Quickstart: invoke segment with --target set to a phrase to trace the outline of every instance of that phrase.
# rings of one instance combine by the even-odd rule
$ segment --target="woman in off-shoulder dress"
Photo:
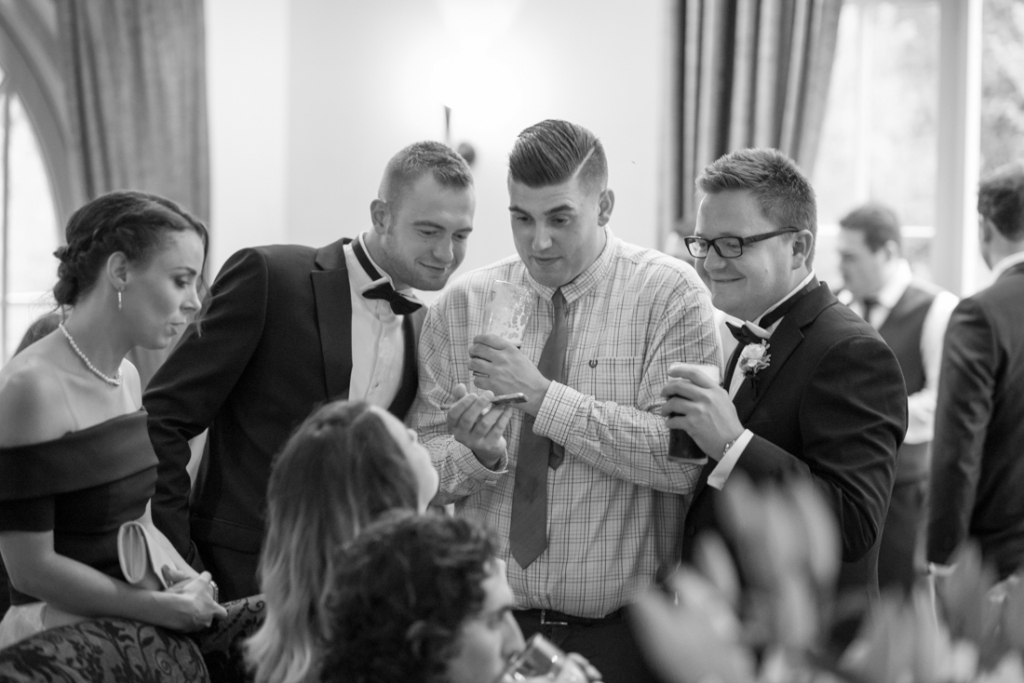
[[[155,487],[157,460],[149,441],[138,373],[125,356],[134,346],[157,350],[169,346],[201,306],[197,292],[207,249],[207,228],[173,202],[140,192],[116,192],[99,197],[74,212],[66,228],[67,245],[55,252],[60,261],[54,298],[68,313],[60,327],[13,358],[0,371],[0,552],[8,569],[12,605],[0,623],[0,648],[46,628],[89,617],[112,616],[128,618],[183,631],[199,630],[226,613],[216,601],[216,587],[207,573],[196,573],[152,524],[148,506]],[[168,565],[147,564],[149,576],[127,584],[118,552],[118,536],[123,523],[137,521],[155,555],[163,557]]]

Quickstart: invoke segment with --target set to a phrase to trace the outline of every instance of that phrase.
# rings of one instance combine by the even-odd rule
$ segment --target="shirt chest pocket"
[[[622,405],[634,405],[638,391],[643,361],[642,357],[593,357],[581,360],[575,372],[578,381],[573,386],[583,394],[593,396],[600,401],[613,401]]]

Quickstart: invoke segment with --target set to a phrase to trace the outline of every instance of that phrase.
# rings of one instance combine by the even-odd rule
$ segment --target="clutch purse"
[[[167,588],[168,584],[163,574],[163,567],[175,565],[154,537],[147,525],[138,520],[123,523],[119,530],[117,543],[120,568],[127,582],[138,587],[154,590],[162,590]]]

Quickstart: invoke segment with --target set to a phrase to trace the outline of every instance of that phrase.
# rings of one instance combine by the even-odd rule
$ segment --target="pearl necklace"
[[[119,369],[115,377],[111,377],[106,375],[96,368],[84,353],[80,349],[62,322],[58,326],[68,341],[74,351],[80,358],[91,372],[108,384],[118,387],[122,384],[122,374]]]

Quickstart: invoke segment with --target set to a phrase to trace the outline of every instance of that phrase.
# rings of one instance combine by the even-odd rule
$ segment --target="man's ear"
[[[609,221],[613,211],[615,201],[614,192],[609,189],[604,189],[599,196],[599,204],[598,225],[605,226]]]
[[[901,250],[898,244],[893,240],[888,240],[882,247],[880,250],[884,252],[885,256],[885,260],[890,262],[900,258],[901,256]]]
[[[995,230],[994,226],[987,217],[979,214],[979,244],[987,244],[992,241]]]
[[[794,270],[805,266],[809,267],[808,263],[813,252],[814,242],[814,235],[808,230],[801,230],[794,234],[792,245],[793,255],[793,266]]]
[[[389,205],[383,200],[378,198],[373,200],[370,207],[371,211],[371,221],[376,233],[383,235],[387,233],[390,227],[391,217],[391,213]]]

